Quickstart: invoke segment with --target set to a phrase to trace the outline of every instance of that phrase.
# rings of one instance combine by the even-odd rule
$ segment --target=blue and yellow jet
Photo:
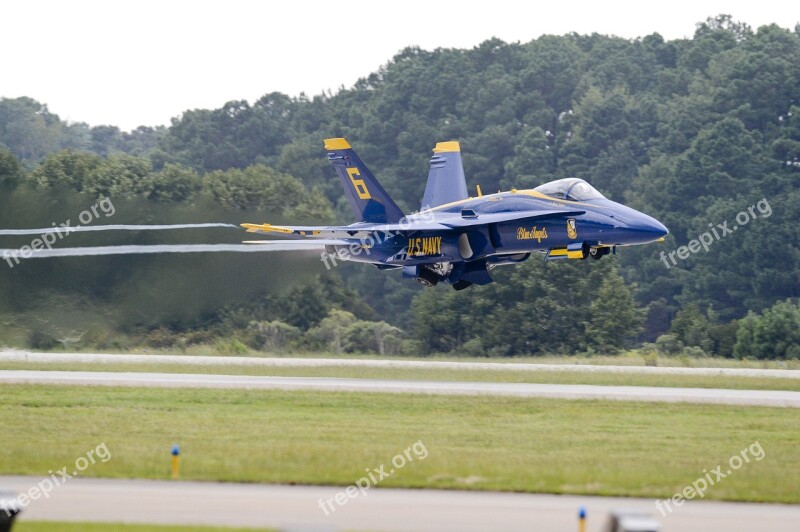
[[[560,179],[529,190],[515,190],[484,195],[478,186],[477,196],[469,198],[458,141],[439,142],[433,151],[426,188],[419,213],[405,215],[343,137],[324,141],[328,157],[341,181],[346,195],[359,221],[348,226],[278,226],[267,224],[241,224],[249,232],[312,239],[306,244],[298,243],[297,249],[321,249],[325,264],[346,260],[371,264],[381,269],[402,269],[404,277],[415,279],[426,287],[449,282],[456,290],[492,282],[491,271],[494,267],[524,262],[535,252],[545,254],[545,260],[600,258],[622,246],[651,243],[662,239],[668,232],[667,228],[652,217],[607,199],[584,180],[574,178]],[[269,245],[278,241],[261,240],[248,242]]]

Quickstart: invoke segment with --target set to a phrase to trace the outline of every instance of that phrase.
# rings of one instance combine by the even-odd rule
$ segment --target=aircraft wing
[[[256,233],[317,238],[360,238],[369,236],[377,232],[394,232],[428,230],[432,231],[441,230],[449,230],[451,227],[435,222],[410,222],[406,223],[379,224],[375,223],[362,223],[345,226],[278,226],[270,224],[240,224],[249,232]]]
[[[363,238],[379,232],[386,233],[392,232],[403,233],[418,231],[449,231],[455,229],[517,220],[523,221],[566,216],[577,216],[585,213],[585,211],[569,210],[554,210],[520,211],[480,214],[475,214],[471,211],[464,210],[460,214],[456,213],[451,216],[428,220],[421,220],[407,219],[400,223],[359,223],[346,226],[280,226],[269,224],[259,224],[245,223],[240,225],[248,232],[275,235],[306,237],[320,239],[340,238],[344,239]]]

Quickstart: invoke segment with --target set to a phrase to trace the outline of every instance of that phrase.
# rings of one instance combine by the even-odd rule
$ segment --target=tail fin
[[[468,198],[468,194],[462,162],[459,143],[455,141],[439,142],[433,150],[434,154],[430,161],[430,166],[427,184],[421,205],[422,209],[430,208]]]
[[[374,176],[344,138],[333,138],[324,140],[325,149],[329,152],[328,156],[342,183],[346,195],[357,217],[362,221],[377,223],[397,223],[404,217],[403,213],[393,201]]]

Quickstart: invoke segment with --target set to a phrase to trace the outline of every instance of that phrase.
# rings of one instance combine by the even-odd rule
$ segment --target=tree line
[[[667,352],[686,349],[725,356],[766,356],[763,332],[754,340],[754,322],[795,315],[784,309],[800,296],[800,232],[795,221],[800,213],[800,30],[768,25],[755,30],[722,14],[698,24],[693,38],[666,41],[658,33],[631,40],[599,35],[544,36],[526,43],[506,43],[494,38],[471,49],[405,49],[377,71],[335,94],[295,97],[270,92],[255,102],[232,101],[220,108],[186,111],[164,128],[141,127],[128,133],[110,126],[67,123],[31,98],[0,99],[0,182],[6,190],[55,191],[126,198],[182,208],[202,222],[207,201],[231,213],[251,209],[266,219],[351,222],[341,189],[324,156],[322,138],[346,136],[406,213],[419,209],[431,147],[440,140],[460,140],[469,189],[525,188],[563,177],[583,177],[610,198],[656,216],[671,230],[665,244],[620,250],[612,264],[543,265],[534,258],[516,269],[498,270],[502,282],[465,294],[423,291],[383,272],[349,265],[327,275],[338,278],[374,310],[369,319],[402,329],[406,351],[462,351],[499,356],[551,352],[608,351],[648,342]],[[668,269],[659,254],[676,250],[764,198],[775,215],[752,222]],[[276,314],[258,323],[280,321],[305,333],[345,308],[336,306],[313,324],[296,325]],[[200,315],[185,324],[147,324],[150,330],[209,327]],[[337,350],[360,349],[369,344],[338,331]],[[793,358],[792,341],[771,356]],[[757,329],[783,335],[781,326]],[[315,277],[300,284],[311,287],[320,281]]]

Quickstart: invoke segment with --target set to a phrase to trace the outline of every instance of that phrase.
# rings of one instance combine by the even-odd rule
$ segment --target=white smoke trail
[[[325,244],[347,244],[347,242],[332,240],[321,240],[317,241],[265,241],[255,245],[241,244],[215,244],[161,245],[131,245],[88,247],[62,248],[28,250],[24,252],[17,249],[0,249],[3,260],[16,259],[95,256],[135,254],[182,253],[215,252],[254,252],[277,251],[316,251],[325,249]]]
[[[31,229],[0,229],[0,236],[23,235],[35,235],[51,233],[68,234],[79,232],[106,231],[120,230],[125,231],[143,231],[162,230],[183,229],[206,228],[231,228],[240,229],[236,225],[224,223],[202,223],[198,224],[179,224],[157,225],[127,225],[117,224],[113,225],[81,226],[55,226],[47,228]]]

